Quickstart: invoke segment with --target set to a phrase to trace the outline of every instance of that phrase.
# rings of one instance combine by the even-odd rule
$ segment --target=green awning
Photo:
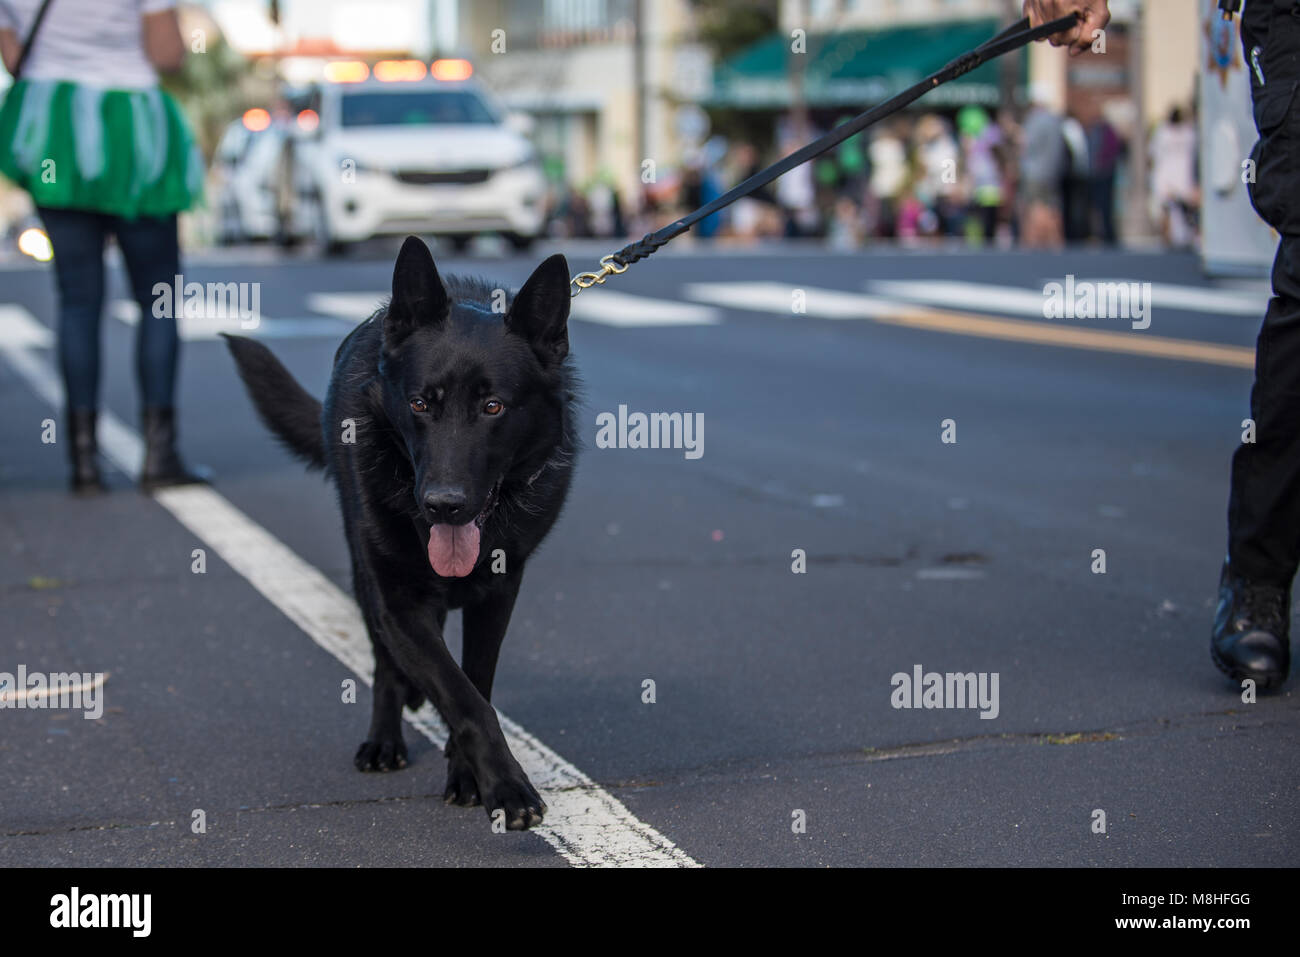
[[[715,68],[713,92],[704,99],[704,105],[754,109],[788,107],[792,99],[789,72],[792,60],[803,67],[805,101],[809,106],[865,108],[888,99],[995,35],[1003,26],[992,18],[807,36],[805,54],[790,53],[792,38],[786,34],[773,34]],[[927,94],[921,103],[952,107],[972,103],[991,106],[999,102],[1000,61],[993,61]],[[1018,59],[1017,74],[1020,85],[1025,82],[1028,60],[1023,50],[1007,56]]]

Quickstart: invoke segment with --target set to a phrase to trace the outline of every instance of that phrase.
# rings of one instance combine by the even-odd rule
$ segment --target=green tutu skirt
[[[202,158],[180,108],[162,89],[118,90],[89,87],[64,81],[20,80],[11,87],[0,110],[0,172],[30,193],[37,206],[95,211],[129,218],[169,215],[189,208],[201,199],[204,171]]]

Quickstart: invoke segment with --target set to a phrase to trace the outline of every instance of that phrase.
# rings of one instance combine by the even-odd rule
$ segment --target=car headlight
[[[529,145],[520,158],[500,168],[500,171],[521,169],[531,167],[537,167],[539,164],[537,152],[535,148]]]

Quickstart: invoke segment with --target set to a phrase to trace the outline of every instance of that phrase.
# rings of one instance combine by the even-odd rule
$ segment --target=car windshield
[[[469,92],[452,90],[438,91],[431,90],[418,92],[360,91],[344,94],[341,99],[341,123],[343,127],[376,126],[471,124],[495,124],[497,118],[479,96]]]

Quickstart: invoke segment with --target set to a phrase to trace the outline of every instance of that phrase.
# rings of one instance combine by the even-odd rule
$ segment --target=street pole
[[[1131,183],[1125,232],[1131,238],[1148,238],[1153,234],[1148,212],[1149,167],[1149,145],[1146,118],[1146,97],[1144,87],[1143,51],[1146,34],[1145,20],[1147,4],[1143,3],[1138,5],[1131,22],[1128,45],[1130,84],[1133,91],[1135,119],[1129,153]]]
[[[647,94],[647,72],[645,43],[646,21],[645,0],[635,0],[634,5],[635,32],[633,54],[635,116],[633,135],[634,149],[637,167],[637,180],[640,180],[641,165],[647,158],[646,151],[649,139],[646,128],[647,118],[646,98]]]

